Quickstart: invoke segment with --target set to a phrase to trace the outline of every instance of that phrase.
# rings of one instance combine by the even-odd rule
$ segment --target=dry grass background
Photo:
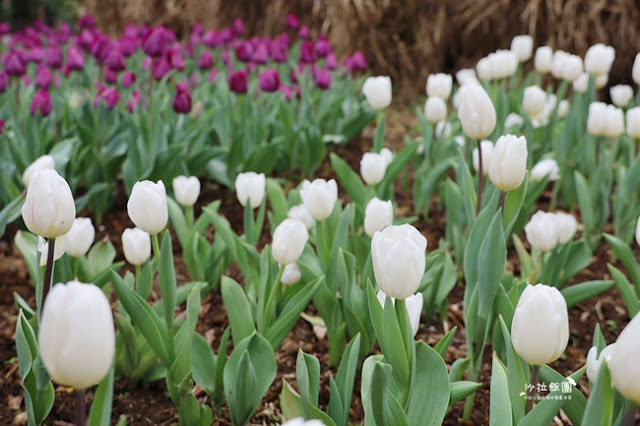
[[[313,34],[326,33],[333,44],[337,56],[343,57],[358,49],[365,52],[373,73],[390,75],[397,87],[402,87],[405,95],[423,94],[427,75],[433,72],[453,72],[460,68],[473,66],[479,58],[499,48],[509,48],[512,37],[519,34],[532,34],[536,45],[548,44],[554,48],[568,50],[583,56],[590,45],[600,42],[616,47],[616,57],[610,79],[612,83],[629,82],[633,60],[640,47],[640,2],[631,0],[310,0],[82,0],[83,8],[95,15],[102,29],[117,35],[127,22],[170,26],[181,36],[187,36],[193,22],[201,22],[205,28],[220,28],[226,26],[236,17],[243,18],[249,34],[275,35],[284,29],[284,18],[288,12],[297,13],[303,23],[310,26]]]

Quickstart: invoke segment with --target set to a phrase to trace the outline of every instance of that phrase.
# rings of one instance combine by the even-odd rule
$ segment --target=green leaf
[[[610,374],[607,363],[602,361],[596,382],[592,386],[590,395],[585,408],[582,425],[585,426],[591,426],[610,425],[614,415],[614,392],[612,387]]]
[[[517,189],[507,192],[505,199],[503,218],[504,232],[504,239],[508,238],[517,220],[523,205],[527,191],[529,182],[529,181],[526,175],[523,183]]]
[[[442,424],[449,404],[450,396],[450,383],[446,365],[439,353],[422,341],[415,342],[415,363],[412,369],[411,386],[406,411],[408,424]]]
[[[478,383],[469,381],[456,381],[450,383],[450,397],[449,406],[464,399],[468,396],[472,394],[482,387],[482,383]]]
[[[94,396],[87,424],[90,426],[110,426],[112,406],[114,379],[114,367],[112,366],[107,374],[99,384]]]
[[[137,341],[137,336],[133,327],[127,318],[117,313],[114,316],[115,323],[121,338],[123,342],[124,350],[119,352],[123,358],[123,362],[125,367],[125,371],[129,372],[133,372],[140,362]]]
[[[208,395],[212,396],[214,392],[216,384],[215,381],[216,357],[205,337],[198,333],[195,333],[193,337],[192,358],[191,364],[193,371],[193,379]]]
[[[589,186],[585,178],[579,171],[575,170],[574,173],[575,184],[579,203],[581,216],[584,227],[584,235],[589,236],[595,227],[595,214],[593,202]]]
[[[345,189],[350,198],[359,206],[364,209],[367,203],[367,190],[359,175],[349,167],[347,163],[335,153],[331,153],[330,156],[332,167],[341,184]]]
[[[288,210],[288,204],[283,190],[276,180],[268,177],[266,185],[266,191],[273,216],[270,222],[273,223],[280,223],[287,218]]]
[[[173,228],[177,236],[180,243],[181,247],[185,248],[186,243],[189,233],[186,222],[185,216],[182,209],[178,203],[171,198],[167,196],[167,202],[168,206],[169,216]]]
[[[25,314],[20,310],[17,323],[15,335],[16,343],[16,348],[18,357],[20,373],[21,378],[24,380],[31,370],[33,361],[38,354],[38,347],[36,337],[34,331],[24,315]]]
[[[506,350],[507,356],[507,363],[508,367],[507,372],[509,398],[515,422],[519,422],[525,415],[525,400],[520,393],[526,388],[525,379],[525,373],[519,356],[515,351],[512,344],[510,334],[502,316],[499,316],[499,321]]]
[[[358,367],[358,358],[360,350],[360,333],[348,344],[337,372],[335,383],[339,393],[337,396],[332,390],[329,406],[329,415],[338,424],[348,424],[349,410],[351,403],[356,372]],[[337,400],[341,402],[340,407],[343,411],[333,412],[331,401]]]
[[[565,399],[560,405],[573,424],[581,424],[586,406],[586,399],[584,395],[577,387],[571,385],[571,390],[570,399]],[[541,380],[548,384],[552,382],[557,383],[561,383],[568,380],[566,378],[547,366],[541,366],[540,373]],[[585,373],[587,367],[583,367],[570,375],[571,379],[577,383]],[[536,408],[548,403],[553,406],[557,402],[554,400],[546,399],[538,404]],[[551,392],[550,395],[566,395],[562,391],[562,386],[559,391]],[[533,423],[528,423],[535,425],[540,424],[540,420],[536,421],[535,414],[532,418]],[[554,412],[551,408],[555,416],[557,409]]]
[[[441,357],[444,357],[454,337],[457,330],[457,326],[456,326],[447,333],[447,334],[440,339],[433,349],[440,354]]]
[[[612,235],[604,234],[604,237],[614,253],[620,260],[625,267],[629,275],[631,282],[635,288],[636,295],[640,294],[640,265],[633,254],[629,245]]]
[[[499,210],[494,216],[488,228],[478,252],[478,282],[479,298],[478,315],[487,320],[491,310],[500,284],[504,275],[506,264],[506,245],[502,225],[502,216]]]
[[[301,399],[307,402],[311,405],[317,407],[319,394],[319,384],[320,370],[319,361],[314,355],[305,354],[300,348],[297,355],[296,370],[296,376]]]
[[[592,297],[594,297],[608,290],[613,287],[615,281],[609,280],[594,280],[573,285],[561,290],[561,292],[565,299],[569,309],[578,304]]]
[[[172,247],[171,238],[169,232],[165,232],[162,242],[159,265],[157,265],[158,271],[159,282],[164,310],[165,321],[170,331],[172,326],[177,302],[176,299],[176,280]]]
[[[630,317],[633,318],[640,310],[640,303],[634,289],[625,276],[621,271],[610,264],[607,264],[607,266],[616,286],[618,289],[625,303]]]
[[[243,340],[255,332],[255,327],[249,302],[241,286],[231,278],[224,276],[221,282],[223,301],[226,308],[230,323],[233,337],[234,345],[238,345]]]
[[[372,387],[371,392],[371,405],[373,409],[374,423],[379,426],[404,426],[409,424],[406,416],[400,404],[394,396],[387,388],[387,374],[380,362],[376,362],[373,368],[371,383]]]
[[[299,407],[301,403],[300,397],[286,380],[283,379],[282,389],[280,396],[280,407],[285,418],[285,419],[289,420],[300,417],[303,417],[303,414]]]
[[[497,357],[495,351],[493,355],[490,391],[490,425],[504,425],[513,424],[511,410],[511,404],[506,369]]]

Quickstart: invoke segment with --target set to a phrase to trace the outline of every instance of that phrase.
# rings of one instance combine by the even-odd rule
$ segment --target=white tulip
[[[494,146],[492,141],[487,140],[481,140],[480,147],[482,151],[482,165],[483,175],[488,175],[491,161],[492,154]],[[474,148],[472,152],[472,161],[474,169],[477,173],[479,170],[479,156],[478,149]]]
[[[66,252],[73,257],[80,257],[85,256],[93,243],[95,238],[95,229],[90,218],[83,217],[81,218],[76,218],[69,232],[64,236],[66,241]]]
[[[379,153],[368,152],[363,154],[360,164],[360,169],[361,175],[365,183],[369,185],[374,185],[382,181],[386,172],[387,164],[387,160],[383,155]]]
[[[285,266],[281,279],[281,283],[284,285],[292,285],[298,282],[301,278],[301,272],[296,263],[290,263]]]
[[[581,57],[559,50],[554,52],[551,67],[551,73],[555,78],[564,80],[572,84],[580,75],[583,71],[583,62]]]
[[[514,349],[529,365],[541,365],[550,363],[557,359],[564,351],[567,345],[569,336],[569,327],[567,307],[564,297],[557,288],[542,284],[538,284],[534,286],[528,285],[520,297],[513,318],[511,330],[511,337]]]
[[[282,424],[281,426],[325,426],[325,425],[321,420],[315,419],[310,420],[306,421],[302,417],[298,417],[293,419],[292,419]]]
[[[608,82],[609,74],[600,74],[595,77],[594,81],[594,85],[596,89],[600,89],[606,86]]]
[[[313,218],[320,221],[330,217],[337,199],[338,194],[336,181],[333,179],[327,181],[323,179],[316,179],[312,182],[305,180],[300,191],[300,195],[303,201],[304,206]]]
[[[299,204],[290,208],[287,215],[291,219],[298,220],[304,224],[307,230],[311,228],[315,222],[313,218],[306,209],[303,204]]]
[[[525,227],[525,231],[526,237],[532,248],[545,252],[554,248],[558,242],[558,234],[556,216],[552,213],[537,211],[531,218]]]
[[[511,45],[511,50],[515,55],[519,62],[524,62],[530,59],[532,55],[533,45],[533,40],[531,36],[527,35],[518,35],[513,38]]]
[[[584,64],[585,71],[595,76],[603,74],[607,74],[610,72],[612,64],[615,58],[615,48],[599,43],[590,47],[585,55]]]
[[[377,231],[381,231],[388,226],[392,225],[393,219],[393,206],[391,201],[382,201],[376,197],[371,200],[368,203],[365,210],[364,227],[365,233],[372,238]]]
[[[550,71],[553,57],[553,51],[551,47],[547,46],[542,46],[537,48],[534,60],[534,66],[536,71],[541,74],[545,74]]]
[[[466,144],[466,142],[464,136],[460,135],[458,135],[454,137],[454,142],[459,146],[457,147],[464,148]]]
[[[504,129],[519,128],[524,124],[524,118],[518,114],[516,113],[509,113],[505,119],[504,125]]]
[[[608,365],[611,375],[611,381],[614,387],[626,398],[636,404],[640,404],[640,365],[637,361],[640,350],[640,315],[635,315],[622,331],[615,342],[615,346],[611,351]]]
[[[529,86],[523,90],[524,92],[522,104],[524,109],[530,117],[535,117],[543,111],[547,98],[546,92],[539,87],[534,85],[535,86]]]
[[[445,120],[447,115],[447,107],[445,101],[438,97],[433,96],[428,98],[425,103],[424,112],[426,117],[428,121],[432,123],[436,123]]]
[[[468,137],[476,139],[482,139],[488,137],[494,130],[496,123],[496,110],[489,96],[480,85],[467,85],[462,87],[459,91],[461,98],[461,103],[458,114],[464,132]]]
[[[200,194],[201,186],[199,179],[195,176],[179,176],[173,179],[172,184],[175,196],[177,202],[184,206],[191,206],[195,204]]]
[[[374,108],[379,109],[385,109],[390,105],[392,97],[392,86],[390,77],[386,76],[379,76],[377,77],[370,77],[365,80],[362,88],[362,92],[366,98],[368,103]]]
[[[372,239],[371,252],[375,278],[381,290],[389,296],[401,299],[405,299],[415,293],[423,277],[425,266],[425,253],[427,245],[427,240],[416,228],[408,224],[397,226],[388,226],[382,231],[375,233]]]
[[[514,52],[507,50],[498,50],[495,52],[490,54],[489,57],[491,68],[491,75],[492,79],[501,79],[511,77],[517,69],[518,65],[518,59]]]
[[[127,206],[128,214],[134,224],[139,228],[152,235],[157,234],[165,228],[168,220],[168,209],[165,186],[161,180],[156,183],[146,180],[135,183],[130,196]]]
[[[448,74],[439,73],[429,75],[427,79],[426,89],[426,93],[429,98],[433,96],[438,97],[446,101],[451,94],[452,88],[452,76]]]
[[[446,121],[439,121],[436,125],[435,130],[435,134],[437,138],[442,138],[446,139],[450,138],[453,130],[452,127],[451,123],[450,123]]]
[[[639,246],[640,244],[640,217],[639,217],[636,225],[635,236],[636,241]]]
[[[487,56],[480,59],[476,65],[477,76],[481,80],[494,80],[493,74],[493,70],[491,60],[491,58]]]
[[[563,98],[558,105],[557,111],[557,115],[559,118],[563,118],[567,116],[569,111],[570,105],[568,100],[564,99]]]
[[[282,265],[287,265],[296,262],[301,255],[308,240],[308,232],[304,224],[299,221],[287,218],[277,226],[273,234],[272,253],[274,259]]]
[[[627,106],[632,99],[634,94],[631,85],[616,85],[610,88],[610,94],[613,104],[618,107],[623,108]]]
[[[235,187],[238,200],[243,207],[245,206],[248,199],[251,205],[251,208],[255,209],[261,205],[264,199],[266,188],[266,179],[264,173],[258,174],[254,172],[239,173],[235,181]]]
[[[524,136],[504,135],[497,140],[491,155],[491,161],[489,165],[489,177],[492,183],[502,191],[510,191],[519,187],[522,183],[526,174],[527,154],[527,142]]]
[[[611,355],[614,349],[616,344],[613,343],[603,348],[598,355],[597,352],[597,347],[593,346],[589,351],[587,357],[587,361],[586,365],[587,367],[586,372],[588,379],[592,382],[596,382],[599,372],[602,361],[606,361],[607,365],[611,359]]]
[[[555,218],[556,224],[555,228],[557,232],[558,242],[560,244],[564,244],[572,239],[577,229],[577,222],[576,218],[572,215],[568,213],[560,212],[555,212]]]
[[[573,82],[573,87],[574,91],[581,93],[586,93],[588,86],[589,78],[589,74],[585,72],[581,73],[579,77]]]
[[[626,130],[628,135],[633,139],[640,139],[640,107],[634,107],[627,110],[626,119]]]
[[[415,336],[418,330],[424,301],[422,293],[417,293],[406,298],[405,302],[409,318],[409,322],[412,330],[412,335]],[[384,308],[387,297],[390,297],[393,305],[395,305],[395,298],[388,296],[380,289],[377,294],[377,298],[382,307]]]
[[[476,73],[475,69],[472,68],[468,69],[462,69],[456,72],[456,79],[459,86],[463,86],[467,84],[479,84],[478,78],[476,77]]]
[[[22,176],[23,184],[24,182],[25,187],[28,187],[31,177],[35,172],[48,169],[54,169],[55,165],[54,158],[49,155],[43,155],[37,159],[26,168]]]
[[[589,106],[589,110],[587,120],[587,131],[592,134],[596,136],[601,136],[605,133],[607,124],[605,120],[607,113],[607,107],[605,103],[601,102],[592,102]]]
[[[100,288],[94,285],[72,281],[66,284],[60,283],[52,287],[44,304],[38,337],[38,346],[43,363],[52,380],[59,384],[83,390],[100,382],[108,372],[111,366],[115,350],[115,337],[113,317],[109,302]]]
[[[146,232],[139,228],[128,228],[124,230],[121,239],[125,258],[131,265],[142,265],[149,258],[151,251],[151,242],[150,235]]]
[[[613,105],[607,105],[606,110],[604,136],[611,139],[615,138],[619,136],[623,133],[625,129],[624,120],[624,114],[622,109],[618,108]]]
[[[533,167],[530,173],[531,179],[535,181],[543,180],[548,175],[550,181],[555,181],[559,179],[560,175],[559,166],[556,160],[551,158],[547,158],[540,161]]]
[[[632,69],[632,78],[634,82],[638,85],[640,85],[640,53],[638,53],[635,58],[634,61]]]
[[[55,238],[55,245],[53,257],[54,262],[62,257],[65,253],[67,248],[66,235]],[[48,252],[49,246],[49,241],[45,241],[43,237],[38,237],[37,249],[40,253],[40,266],[45,266],[47,261]]]
[[[385,147],[380,150],[380,154],[384,157],[387,163],[387,165],[391,164],[392,161],[394,156],[392,151],[389,148]]]

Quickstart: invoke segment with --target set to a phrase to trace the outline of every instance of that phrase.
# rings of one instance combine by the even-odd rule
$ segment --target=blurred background
[[[285,16],[290,12],[298,15],[302,24],[309,25],[313,37],[323,33],[327,35],[339,60],[359,49],[364,52],[372,73],[390,75],[400,94],[409,100],[423,94],[427,76],[434,72],[454,72],[459,69],[474,66],[478,59],[498,49],[509,49],[512,37],[519,34],[531,34],[535,41],[534,46],[547,45],[583,56],[590,45],[600,42],[616,47],[616,58],[610,74],[609,85],[631,82],[631,69],[634,58],[640,49],[640,4],[633,0],[389,0],[79,0],[2,0],[1,17],[16,29],[38,18],[52,25],[61,21],[70,21],[85,13],[93,14],[99,27],[111,36],[120,35],[127,23],[164,25],[174,30],[178,36],[188,40],[192,24],[199,21],[206,29],[227,27],[235,17],[243,19],[249,35],[276,35],[284,30]]]

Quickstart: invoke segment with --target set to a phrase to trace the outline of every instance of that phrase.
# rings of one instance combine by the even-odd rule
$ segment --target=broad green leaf
[[[358,360],[360,349],[360,335],[358,334],[349,344],[346,349],[341,362],[335,379],[336,389],[340,393],[336,396],[332,390],[329,407],[329,414],[331,418],[339,424],[347,424],[349,416],[349,409],[351,406],[351,401],[356,372],[358,367]],[[331,402],[338,399],[341,403],[342,412],[332,412]]]
[[[231,278],[226,276],[222,278],[221,284],[223,300],[225,306],[228,314],[231,327],[234,344],[236,345],[256,331],[250,306],[243,289],[240,285]]]
[[[608,269],[625,303],[630,317],[633,318],[640,310],[640,302],[633,287],[622,272],[611,264],[607,264]]]
[[[464,399],[468,396],[472,394],[482,387],[482,383],[478,383],[469,381],[456,381],[450,383],[450,397],[449,406]]]
[[[449,404],[450,396],[450,383],[446,365],[439,353],[424,342],[415,342],[415,364],[412,370],[411,387],[406,409],[408,424],[442,424]]]
[[[102,380],[98,386],[95,393],[87,423],[90,426],[110,426],[112,406],[114,379],[114,367],[112,366],[106,376]]]
[[[585,426],[591,426],[610,425],[614,415],[614,394],[607,362],[602,362],[599,370],[597,379],[591,388],[591,392],[585,408],[582,425]]]
[[[213,395],[216,385],[215,381],[216,357],[205,337],[198,333],[195,333],[193,338],[192,357],[191,365],[193,370],[193,380],[209,395]]]
[[[375,424],[379,426],[408,426],[408,420],[400,404],[391,392],[387,388],[387,374],[381,363],[376,362],[373,368],[371,383],[372,387],[371,392],[371,406]]]
[[[164,314],[167,327],[170,332],[173,322],[177,303],[176,294],[176,288],[177,288],[175,271],[171,238],[168,230],[163,237],[159,264],[157,264],[160,289],[162,297],[162,303],[164,307]]]
[[[441,357],[444,357],[454,337],[457,330],[457,326],[456,326],[447,333],[447,334],[440,339],[433,349],[440,354]]]
[[[595,280],[572,285],[561,290],[561,292],[565,299],[567,304],[567,307],[570,308],[592,297],[595,297],[613,287],[615,281],[609,280]]]
[[[508,425],[513,424],[511,409],[511,404],[506,369],[497,357],[494,351],[492,358],[492,368],[490,392],[490,425]]]
[[[487,320],[500,284],[505,271],[506,261],[506,245],[502,225],[502,217],[499,210],[494,216],[488,228],[478,251],[478,282],[479,298],[478,315]]]

